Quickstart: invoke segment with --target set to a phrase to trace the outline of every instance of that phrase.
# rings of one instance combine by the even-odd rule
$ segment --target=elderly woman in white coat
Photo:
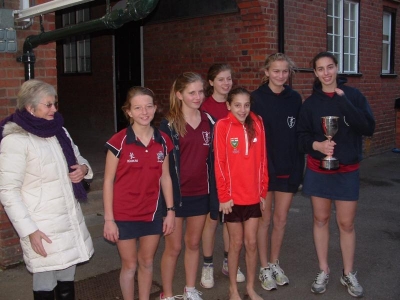
[[[74,282],[76,264],[89,260],[94,251],[92,241],[84,220],[83,214],[78,200],[86,200],[86,192],[80,181],[92,178],[93,173],[89,164],[82,156],[63,125],[63,118],[57,111],[58,104],[56,91],[53,86],[35,79],[24,82],[17,96],[17,107],[16,112],[0,122],[0,201],[19,236],[27,269],[33,273],[33,289],[34,299],[75,299]]]

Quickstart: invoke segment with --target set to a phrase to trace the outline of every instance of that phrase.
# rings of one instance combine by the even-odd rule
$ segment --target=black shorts
[[[206,215],[210,212],[209,196],[207,193],[206,195],[192,196],[183,196],[182,199],[182,205],[175,208],[175,216],[178,217],[190,217],[195,216]]]
[[[115,221],[119,231],[119,240],[126,240],[139,238],[144,236],[153,235],[162,235],[163,219],[158,219],[156,220],[147,222],[143,221]]]
[[[232,222],[230,223],[239,222],[244,222],[251,218],[260,218],[262,215],[260,206],[260,203],[255,204],[251,205],[234,205],[232,208],[232,212],[228,214],[223,214],[224,222]]]

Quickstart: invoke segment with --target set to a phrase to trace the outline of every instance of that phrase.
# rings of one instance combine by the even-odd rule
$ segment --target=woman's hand
[[[165,236],[166,236],[173,233],[175,229],[175,212],[173,211],[168,211],[166,216],[163,221],[163,232]]]
[[[228,200],[230,201],[224,203],[220,203],[220,206],[219,211],[220,211],[224,214],[228,214],[232,212],[232,208],[234,205],[232,198],[231,200]]]
[[[332,156],[334,151],[334,146],[337,144],[333,141],[326,140],[322,142],[317,142],[316,140],[313,144],[313,149],[322,153],[328,156]]]
[[[339,89],[340,88],[335,88],[336,95],[337,93],[339,96],[343,96],[344,94],[343,90]]]
[[[85,165],[81,165],[77,164],[70,167],[70,168],[74,170],[73,172],[69,173],[69,177],[70,177],[72,183],[78,183],[82,181],[88,170],[88,167]]]
[[[48,243],[52,243],[52,241],[48,238],[46,234],[45,234],[39,230],[36,230],[36,231],[29,235],[29,237],[32,249],[38,254],[44,257],[48,256],[43,246],[42,239],[46,241]]]
[[[104,238],[110,241],[115,243],[118,242],[119,238],[119,231],[117,226],[114,221],[115,220],[106,220],[104,226],[104,230],[103,234]]]

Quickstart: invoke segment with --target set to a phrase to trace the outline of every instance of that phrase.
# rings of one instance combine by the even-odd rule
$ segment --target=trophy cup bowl
[[[323,116],[325,117],[321,117],[321,121],[322,127],[324,134],[329,141],[331,141],[334,135],[337,133],[338,129],[338,121],[339,117],[335,116]],[[320,164],[320,168],[326,170],[335,170],[339,168],[339,160],[336,158],[332,156],[329,155],[321,159]]]

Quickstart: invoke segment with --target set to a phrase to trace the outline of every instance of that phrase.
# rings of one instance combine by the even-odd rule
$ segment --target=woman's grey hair
[[[31,79],[23,83],[18,93],[17,98],[17,107],[20,111],[24,109],[28,106],[32,106],[35,109],[43,98],[47,96],[52,96],[57,97],[57,92],[53,86],[40,80],[35,79]]]

